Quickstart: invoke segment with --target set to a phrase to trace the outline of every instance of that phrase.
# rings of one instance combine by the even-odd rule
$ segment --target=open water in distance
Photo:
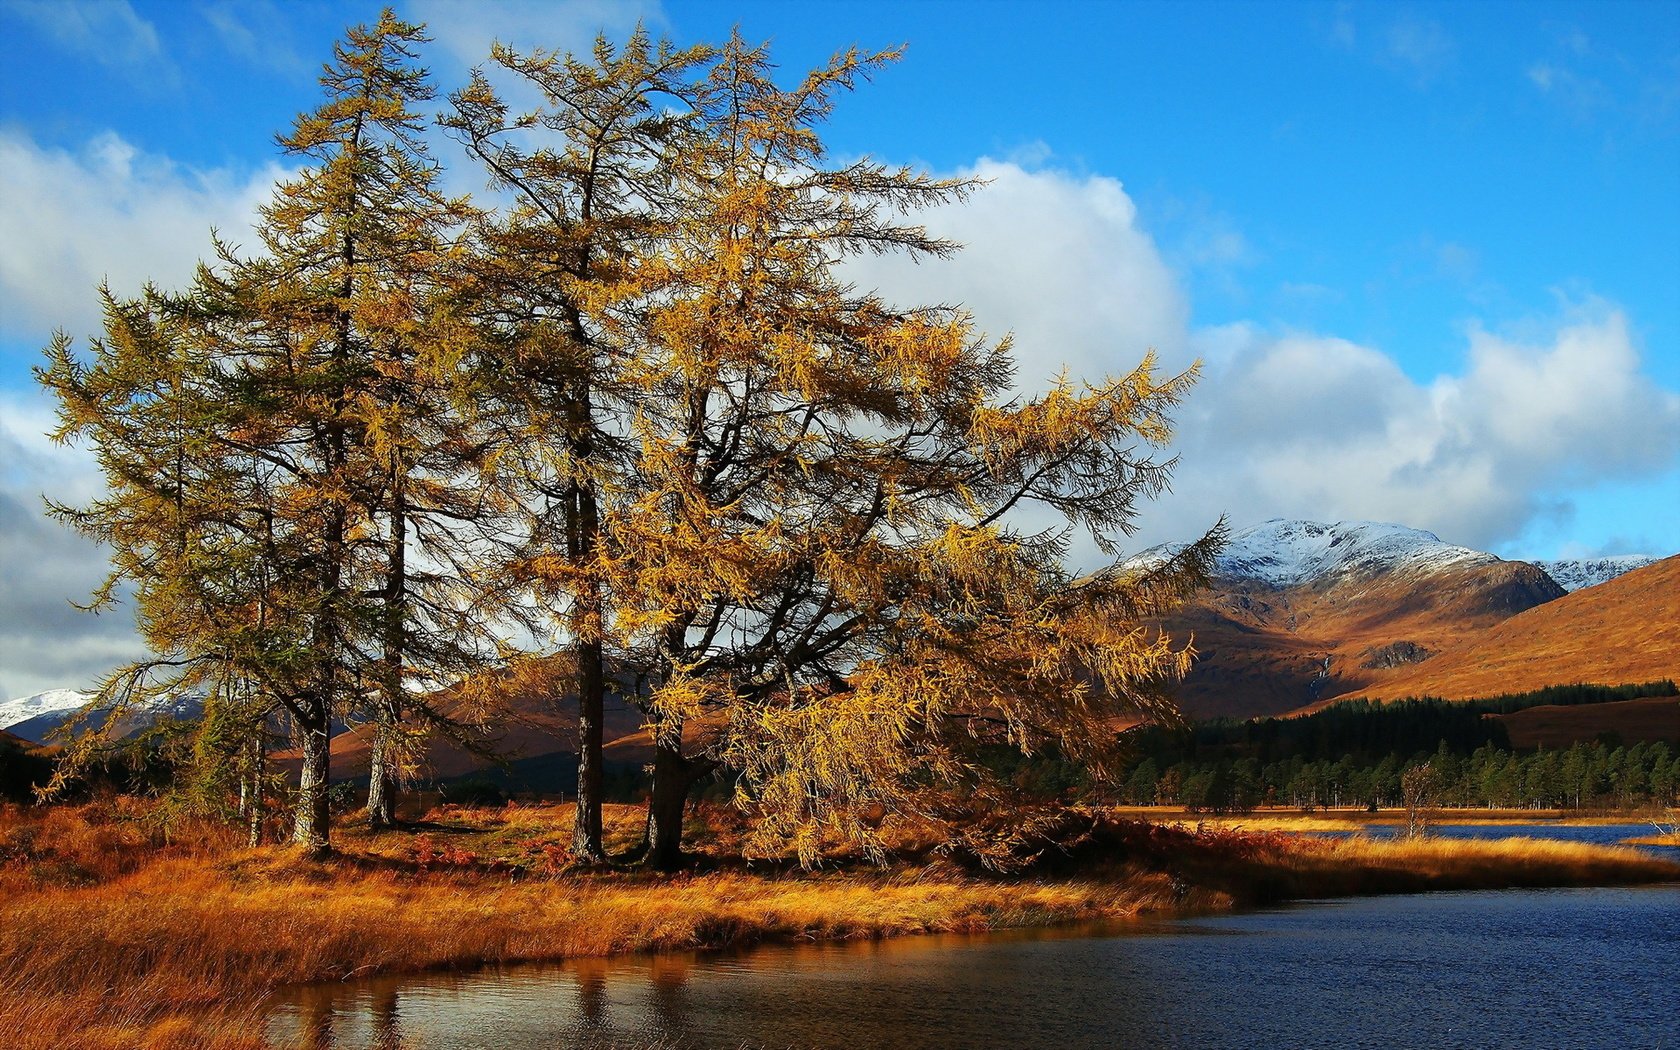
[[[1556,823],[1512,824],[1432,824],[1427,829],[1431,837],[1462,839],[1501,839],[1514,837],[1581,842],[1603,845],[1616,845],[1630,838],[1653,835],[1657,829],[1652,823],[1573,825]],[[1402,824],[1373,825],[1368,826],[1360,833],[1375,838],[1388,838],[1405,832]],[[1647,851],[1670,857],[1680,857],[1680,848],[1670,847],[1642,846]],[[1455,812],[1452,819],[1464,819],[1460,813]],[[1326,832],[1330,835],[1342,835],[1351,833]]]
[[[1094,929],[907,938],[871,943],[771,946],[737,954],[645,956],[293,989],[271,1015],[270,1035],[323,1047],[506,1048],[611,1047],[1029,1048],[1136,1047],[1369,1047],[1680,1048],[1680,885],[1635,888],[1477,891],[1318,902],[1258,912]]]

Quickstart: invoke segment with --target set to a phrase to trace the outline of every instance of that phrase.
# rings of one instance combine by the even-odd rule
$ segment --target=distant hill
[[[1540,747],[1563,749],[1575,743],[1605,738],[1627,745],[1648,741],[1680,745],[1680,700],[1673,697],[1650,697],[1639,699],[1573,706],[1539,706],[1495,717],[1503,723],[1512,746],[1521,749]]]
[[[1406,667],[1427,660],[1465,635],[1564,596],[1566,591],[1539,567],[1444,543],[1432,533],[1385,523],[1276,520],[1235,534],[1215,568],[1212,586],[1159,625],[1176,640],[1193,636],[1200,657],[1180,691],[1181,708],[1194,717],[1246,717],[1281,713],[1335,697],[1358,695]],[[1171,553],[1159,547],[1132,560],[1143,565]]]
[[[575,790],[577,719],[576,696],[570,692],[566,657],[558,657],[529,666],[519,678],[487,671],[471,691],[457,685],[433,695],[427,702],[438,714],[456,721],[469,746],[439,730],[424,733],[411,773],[422,782],[444,781],[492,771],[509,784],[549,790]],[[643,713],[610,691],[603,709],[604,761],[610,766],[639,767],[652,759],[652,740]],[[374,728],[370,723],[347,728],[333,737],[331,775],[334,780],[365,778],[369,771]],[[281,763],[295,762],[297,755],[285,751],[276,756]]]
[[[1368,686],[1362,694],[1375,698],[1429,695],[1465,699],[1576,682],[1608,683],[1680,678],[1680,555],[1659,561],[1520,613],[1478,632],[1470,633],[1429,660]]]

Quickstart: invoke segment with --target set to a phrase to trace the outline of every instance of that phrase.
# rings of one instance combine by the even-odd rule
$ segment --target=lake
[[[677,953],[299,988],[284,993],[271,1018],[271,1034],[324,1047],[677,1047],[954,1048],[997,1046],[1067,1050],[1084,1047],[1464,1047],[1587,1048],[1680,1047],[1680,885],[1633,888],[1477,891],[1312,902],[1257,912],[1067,930],[918,937],[867,943],[774,946],[723,954]],[[1504,825],[1498,836],[1530,832]]]

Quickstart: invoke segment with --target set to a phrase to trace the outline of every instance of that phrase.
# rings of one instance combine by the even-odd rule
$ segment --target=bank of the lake
[[[815,873],[701,857],[693,872],[665,877],[620,870],[536,874],[512,863],[542,846],[532,830],[566,828],[569,814],[558,809],[459,813],[451,826],[358,841],[329,861],[307,861],[284,850],[237,850],[206,840],[147,845],[121,839],[129,830],[55,810],[23,835],[18,811],[7,814],[12,855],[0,873],[0,1014],[26,1046],[58,1046],[71,1034],[84,1046],[258,1046],[263,1038],[252,1022],[273,990],[295,983],[639,952],[720,948],[764,941],[870,939],[913,933],[993,930],[1165,915],[1217,913],[1279,901],[1370,894],[1523,886],[1620,885],[1680,880],[1680,864],[1632,849],[1516,839],[1498,841],[1331,839],[1106,821],[1079,843],[1019,876],[989,874],[934,860],[882,870],[853,865]]]
[[[776,945],[714,953],[680,952],[333,983],[285,989],[268,1017],[277,1044],[302,1041],[319,1050],[474,1050],[597,1050],[649,1046],[704,1050],[973,1050],[1107,1050],[1117,1047],[1247,1050],[1251,1048],[1433,1050],[1443,1047],[1522,1047],[1526,1050],[1613,1050],[1674,1046],[1680,1011],[1671,983],[1680,945],[1680,886],[1483,890],[1310,902],[1230,913],[976,935],[947,934],[864,942]]]

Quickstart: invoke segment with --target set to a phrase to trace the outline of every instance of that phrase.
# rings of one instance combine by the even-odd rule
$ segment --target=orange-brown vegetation
[[[693,872],[670,876],[616,870],[580,872],[568,868],[569,806],[434,811],[410,829],[358,837],[342,828],[343,852],[318,862],[290,850],[236,848],[233,833],[207,825],[164,836],[136,806],[110,804],[0,811],[0,1021],[27,1046],[254,1046],[265,995],[281,984],[437,968],[735,944],[770,938],[826,939],[1004,928],[1228,907],[1289,898],[1447,888],[1630,882],[1680,878],[1680,867],[1628,850],[1529,841],[1388,843],[1096,819],[1076,846],[1025,876],[990,876],[935,857],[884,869],[850,865],[808,874],[780,864],[750,869],[727,859],[733,830],[725,820],[696,821],[694,839],[712,850]],[[624,806],[609,812],[609,848],[624,848],[634,839],[636,811]]]
[[[1504,723],[1512,746],[1519,749],[1535,748],[1564,749],[1577,742],[1592,742],[1601,734],[1612,733],[1624,744],[1631,745],[1642,741],[1680,743],[1680,699],[1673,697],[1649,697],[1640,699],[1585,705],[1548,705],[1530,708],[1504,715],[1494,716]]]
[[[1675,847],[1680,847],[1680,832],[1671,831],[1655,833],[1650,835],[1636,836],[1623,840],[1625,844],[1634,845],[1651,845]]]
[[[1176,636],[1193,634],[1200,656],[1181,689],[1181,705],[1192,715],[1249,717],[1317,707],[1337,699],[1361,696],[1382,699],[1424,695],[1468,699],[1534,690],[1550,685],[1647,681],[1680,677],[1680,557],[1673,557],[1601,584],[1558,597],[1534,567],[1517,562],[1453,567],[1420,577],[1402,574],[1281,589],[1248,582],[1221,580],[1163,623]],[[1399,644],[1412,660],[1385,667],[1376,657]]]
[[[1448,566],[1427,574],[1391,573],[1283,588],[1223,578],[1163,622],[1175,636],[1194,634],[1200,657],[1180,690],[1181,707],[1197,717],[1247,717],[1280,713],[1334,697],[1362,695],[1368,688],[1398,674],[1430,667],[1435,657],[1397,668],[1371,667],[1373,653],[1402,641],[1432,655],[1562,593],[1540,570],[1523,562]]]
[[[1361,691],[1374,699],[1427,695],[1469,699],[1533,690],[1557,684],[1650,681],[1680,677],[1680,556],[1675,556],[1522,612],[1492,627],[1471,634],[1425,662],[1409,666]]]

